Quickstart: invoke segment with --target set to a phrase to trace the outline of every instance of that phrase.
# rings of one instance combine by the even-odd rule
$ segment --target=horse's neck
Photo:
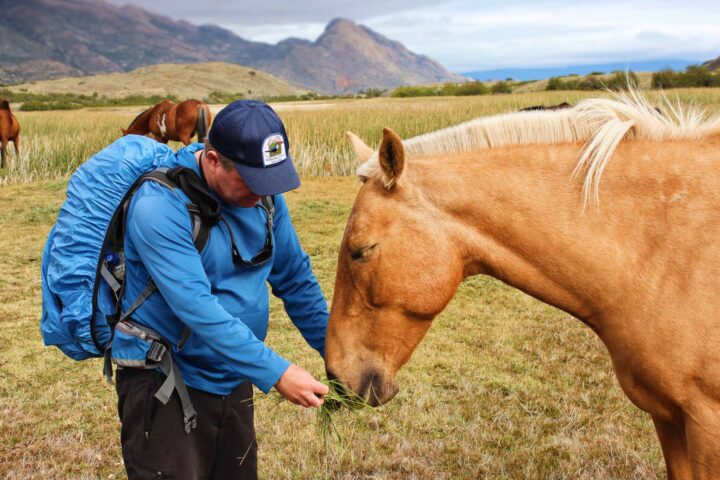
[[[126,131],[126,134],[137,134],[144,135],[150,132],[149,124],[149,120],[152,113],[155,107],[151,107],[136,117],[130,125]]]
[[[583,212],[580,181],[572,182],[571,175],[580,149],[578,145],[518,147],[485,151],[447,162],[440,173],[436,166],[425,181],[433,192],[444,192],[434,200],[452,217],[450,231],[464,257],[466,275],[489,274],[577,317],[592,325],[596,315],[611,308],[627,281],[627,270],[624,266],[628,254],[618,233],[623,225],[599,222],[597,210],[591,205]]]

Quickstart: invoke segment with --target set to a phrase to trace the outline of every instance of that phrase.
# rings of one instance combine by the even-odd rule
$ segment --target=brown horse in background
[[[465,277],[488,274],[580,319],[599,336],[607,348],[621,388],[635,405],[650,414],[660,441],[670,479],[720,479],[720,245],[717,240],[720,198],[720,117],[710,118],[698,109],[670,103],[659,111],[635,91],[617,99],[584,100],[576,108],[525,112],[483,118],[404,141],[387,128],[377,153],[352,134],[350,140],[363,164],[357,173],[363,180],[342,240],[326,343],[326,372],[374,406],[386,403],[398,392],[397,371],[406,363],[435,318],[444,309]]]
[[[122,129],[123,135],[134,134],[143,135],[152,134],[153,138],[162,143],[166,143],[171,140],[181,142],[185,145],[191,143],[191,138],[197,133],[198,141],[202,143],[207,135],[208,127],[211,122],[211,113],[207,104],[196,99],[190,99],[177,104],[167,100],[157,104],[138,115],[131,123],[127,130]]]
[[[8,142],[13,141],[16,155],[19,156],[19,142],[20,126],[18,121],[11,111],[9,102],[6,100],[0,99],[0,139],[1,143],[0,158],[0,168],[4,169],[6,164],[7,148]]]

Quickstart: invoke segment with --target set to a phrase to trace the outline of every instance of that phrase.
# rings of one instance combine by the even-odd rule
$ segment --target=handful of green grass
[[[344,435],[339,430],[333,418],[334,414],[338,413],[342,408],[346,408],[356,414],[362,410],[366,410],[371,408],[365,401],[354,393],[349,391],[338,380],[327,380],[323,381],[329,388],[329,392],[324,398],[324,402],[317,411],[317,427],[322,435],[326,451],[335,450],[336,445],[342,453],[346,446]]]

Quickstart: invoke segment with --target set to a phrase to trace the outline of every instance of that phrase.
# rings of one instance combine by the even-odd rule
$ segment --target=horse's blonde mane
[[[720,133],[720,116],[709,117],[703,110],[695,106],[682,104],[679,100],[673,102],[663,95],[663,104],[657,108],[634,88],[625,93],[617,94],[612,98],[586,99],[571,109],[543,111],[517,112],[475,119],[458,125],[425,134],[402,141],[408,159],[513,145],[571,143],[586,142],[574,171],[574,177],[584,173],[583,194],[586,204],[593,192],[597,200],[599,183],[603,172],[619,143],[624,139],[673,140],[694,140]],[[362,178],[368,178],[379,171],[377,152],[358,168],[357,174]]]

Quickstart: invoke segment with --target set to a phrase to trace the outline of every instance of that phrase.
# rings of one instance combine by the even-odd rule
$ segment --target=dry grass
[[[397,131],[404,139],[482,116],[506,112],[533,105],[553,105],[565,101],[572,103],[599,94],[591,92],[537,92],[521,94],[469,97],[443,97],[429,98],[350,100],[292,103],[274,105],[286,125],[290,141],[290,152],[300,172],[310,176],[345,176],[355,174],[356,161],[344,136],[345,130],[352,130],[371,146],[379,144],[383,127],[388,126]],[[0,185],[18,184],[43,179],[63,179],[89,156],[120,136],[120,127],[126,127],[143,108],[131,109],[124,107],[116,109],[95,109],[66,112],[16,112],[21,124],[21,154],[18,160],[11,152],[9,169],[0,173]],[[720,111],[720,89],[688,89],[670,92],[686,101],[696,102],[712,111]],[[650,92],[651,97],[657,97],[658,93]]]
[[[315,413],[258,393],[256,404],[261,477],[272,479],[335,478],[339,479],[476,478],[623,478],[651,479],[663,477],[661,454],[649,418],[630,405],[616,384],[607,354],[592,332],[570,317],[493,280],[477,277],[466,281],[447,310],[440,316],[409,364],[400,374],[402,389],[396,400],[376,411],[360,413],[361,422],[350,412],[338,411],[333,418],[345,441],[345,450],[326,453],[323,437],[317,429]],[[0,237],[0,322],[0,479],[123,478],[114,390],[103,382],[100,361],[73,362],[54,349],[43,348],[39,332],[39,262],[43,242],[63,198],[64,182],[44,182],[1,189],[0,228],[7,234]],[[302,189],[287,196],[298,231],[325,292],[331,298],[337,247],[358,184],[353,178],[305,179]],[[273,301],[269,343],[283,355],[322,377],[322,360],[307,346],[283,313],[280,302]]]
[[[336,412],[332,420],[346,440],[343,453],[327,454],[314,413],[258,393],[256,413],[262,478],[405,479],[486,479],[651,479],[665,476],[661,454],[649,417],[632,406],[618,388],[606,351],[594,334],[576,320],[492,279],[476,276],[464,282],[451,304],[435,321],[426,339],[400,374],[401,391],[393,402],[378,410],[360,413],[359,423],[351,413]],[[0,479],[123,478],[115,394],[102,378],[100,361],[72,362],[55,349],[43,348],[39,332],[40,295],[39,272],[42,246],[64,196],[65,176],[83,157],[109,143],[131,114],[104,111],[21,115],[25,128],[25,163],[4,174],[0,197],[0,331]],[[351,128],[371,144],[379,140],[382,126],[389,125],[407,137],[483,114],[495,113],[533,104],[578,100],[583,94],[516,96],[332,103],[325,110],[288,110],[281,113],[290,130],[291,150],[306,173],[314,168],[327,175],[355,169],[341,132]],[[298,232],[325,293],[332,298],[337,249],[358,184],[354,178],[305,178],[303,188],[286,195]],[[323,362],[303,341],[284,313],[280,301],[272,301],[269,344],[280,353],[322,378]],[[717,110],[718,90],[681,92]]]
[[[209,62],[194,64],[160,64],[142,67],[126,73],[99,74],[81,77],[67,77],[54,80],[36,81],[10,86],[9,89],[16,92],[28,92],[41,94],[70,92],[89,95],[95,93],[112,98],[120,98],[132,95],[150,96],[155,95],[165,96],[175,95],[182,99],[189,98],[204,98],[214,91],[229,93],[242,93],[245,97],[258,96],[291,95],[304,93],[307,89],[297,88],[274,76],[260,70],[222,62]]]

